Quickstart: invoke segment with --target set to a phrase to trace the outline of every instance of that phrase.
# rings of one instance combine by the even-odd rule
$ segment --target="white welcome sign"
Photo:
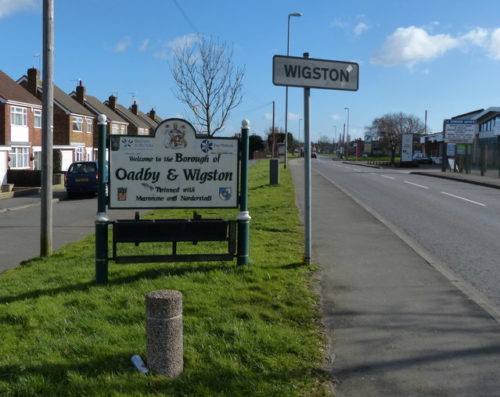
[[[238,140],[234,138],[197,137],[193,126],[185,120],[175,118],[165,120],[158,125],[153,136],[132,136],[110,135],[110,163],[109,208],[235,208],[238,204]]]

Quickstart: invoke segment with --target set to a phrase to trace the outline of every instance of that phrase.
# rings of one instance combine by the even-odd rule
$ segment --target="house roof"
[[[70,113],[91,117],[95,117],[96,116],[73,98],[64,92],[58,87],[54,84],[54,99],[58,104],[66,109]]]
[[[150,117],[141,111],[139,109],[137,115],[142,119],[154,130],[158,126],[158,122],[157,122]]]
[[[95,117],[93,113],[92,113],[66,93],[54,84],[53,87],[53,92],[54,100],[55,104],[62,108],[65,112],[84,116],[91,117]],[[24,75],[16,82],[19,84],[28,83],[28,76]],[[42,82],[40,79],[37,91],[42,93]]]
[[[95,115],[102,114],[106,115],[108,121],[128,124],[128,122],[115,112],[95,97],[87,94],[85,94],[85,101],[89,108]],[[75,99],[73,93],[69,94]]]
[[[138,127],[143,128],[151,128],[150,125],[145,122],[141,117],[137,116],[129,110],[123,106],[117,103],[115,105],[115,111],[121,116],[132,124]],[[105,103],[106,105],[110,102],[106,101]]]
[[[41,106],[42,104],[40,100],[34,96],[21,86],[18,84],[6,74],[0,70],[0,97],[2,97],[6,100],[10,100],[23,103]]]
[[[499,114],[500,112],[500,107],[490,107],[486,109],[481,109],[461,115],[453,117],[453,120],[470,120],[479,121],[480,119],[487,118],[489,121],[488,115],[495,116]]]

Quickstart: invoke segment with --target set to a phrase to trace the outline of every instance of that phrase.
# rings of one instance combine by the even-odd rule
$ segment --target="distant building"
[[[154,128],[150,124],[133,112],[117,102],[117,96],[112,95],[103,103],[107,106],[112,110],[120,115],[124,119],[129,123],[128,130],[128,135],[149,135],[153,132]]]
[[[75,91],[69,94],[69,95],[95,115],[93,143],[94,153],[94,158],[97,158],[98,139],[97,120],[98,115],[103,114],[106,116],[107,122],[107,130],[109,134],[114,134],[127,135],[127,131],[129,123],[117,113],[101,102],[95,97],[87,94],[85,87],[81,81],[80,81]]]
[[[93,146],[93,137],[94,131],[95,115],[64,92],[54,84],[53,143],[53,150],[59,150],[62,155],[62,171],[66,171],[71,163],[75,161],[90,160],[94,159]],[[33,95],[41,99],[42,95],[42,83],[39,77],[39,71],[35,68],[29,68],[26,75],[21,77],[17,82]]]
[[[455,116],[449,118],[452,120],[470,120],[475,122],[475,130],[473,143],[467,146],[459,144],[444,144],[443,132],[422,136],[421,141],[424,151],[432,157],[441,160],[443,155],[443,150],[446,150],[445,160],[447,163],[447,167],[460,171],[477,173],[483,175],[487,175],[500,177],[500,107],[490,107],[486,109],[479,109]]]

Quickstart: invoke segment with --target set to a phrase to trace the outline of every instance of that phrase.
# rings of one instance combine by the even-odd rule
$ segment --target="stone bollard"
[[[275,158],[271,158],[273,159],[270,159],[270,184],[273,185],[279,184],[279,159]]]
[[[147,342],[147,365],[149,369],[153,374],[174,377],[183,372],[183,331],[182,308],[182,292],[174,290],[160,290],[151,292],[146,295],[146,310],[147,320],[146,324]]]

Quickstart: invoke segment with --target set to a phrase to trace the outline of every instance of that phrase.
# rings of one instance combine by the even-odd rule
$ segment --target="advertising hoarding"
[[[476,132],[477,126],[474,120],[445,120],[445,143],[473,143]]]

